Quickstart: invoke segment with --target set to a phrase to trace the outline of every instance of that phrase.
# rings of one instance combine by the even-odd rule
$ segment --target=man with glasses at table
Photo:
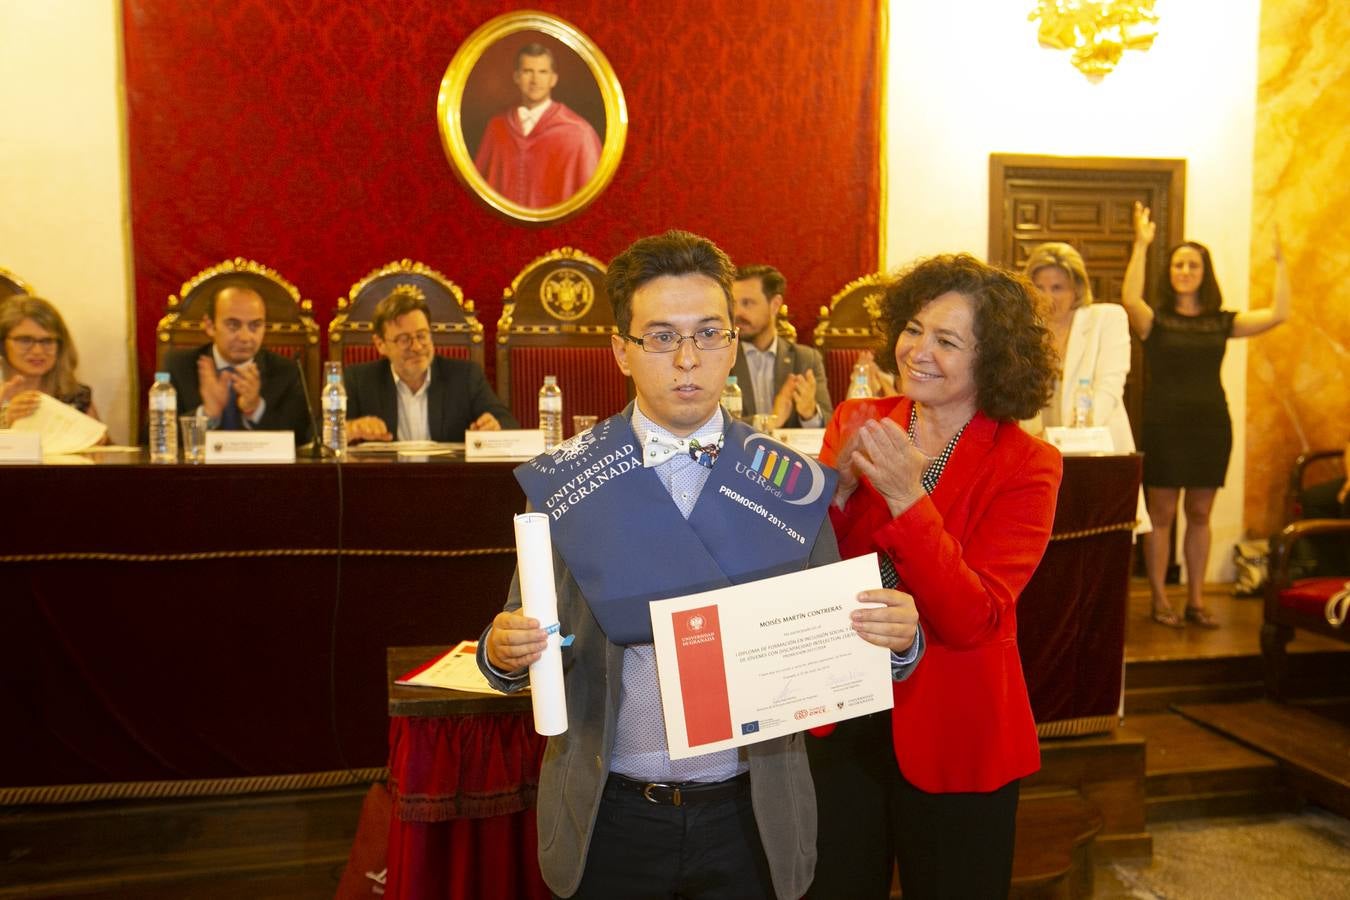
[[[177,350],[167,355],[164,364],[177,392],[179,414],[199,412],[207,417],[210,428],[222,430],[259,430],[292,431],[301,445],[310,439],[311,426],[297,362],[262,347],[266,329],[266,307],[261,295],[250,287],[230,284],[215,291],[208,299],[202,327],[212,342],[194,349]]]
[[[550,513],[560,632],[573,638],[563,654],[568,731],[549,739],[539,779],[537,810],[539,861],[544,880],[558,897],[798,900],[810,886],[816,858],[815,795],[801,733],[672,761],[662,715],[648,602],[836,562],[839,553],[827,513],[835,474],[726,415],[718,400],[737,350],[732,317],[733,266],[710,240],[675,230],[637,241],[607,268],[607,289],[618,327],[611,344],[619,369],[634,380],[636,400],[623,411],[515,470],[532,508]],[[547,637],[542,623],[522,615],[518,578],[513,580],[506,605],[479,641],[479,666],[493,686],[508,693],[528,685],[528,665],[539,659]],[[921,652],[915,606],[908,594],[877,588],[857,598],[878,605],[853,612],[853,627],[864,640],[891,648],[893,678],[907,677]],[[745,475],[755,453],[767,449],[803,464],[792,487],[766,489]],[[752,497],[755,512],[738,501]]]
[[[412,441],[463,442],[466,430],[496,430],[519,427],[517,420],[491,389],[481,368],[473,361],[453,359],[437,355],[432,344],[428,306],[419,287],[401,283],[377,304],[372,319],[372,340],[382,359],[349,367],[344,377],[348,398],[348,441]]]

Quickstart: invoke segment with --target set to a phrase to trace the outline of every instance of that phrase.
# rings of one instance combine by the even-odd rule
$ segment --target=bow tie
[[[720,434],[713,440],[703,443],[698,438],[680,439],[649,432],[644,442],[643,453],[643,460],[645,468],[657,466],[679,455],[687,455],[704,467],[711,469],[723,444],[724,436]]]

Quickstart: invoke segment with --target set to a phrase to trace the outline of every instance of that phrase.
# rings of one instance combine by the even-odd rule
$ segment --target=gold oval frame
[[[558,221],[583,210],[604,191],[617,171],[624,150],[628,122],[626,106],[621,86],[607,58],[590,38],[569,23],[553,15],[533,10],[524,10],[505,14],[489,20],[472,33],[455,53],[441,82],[437,104],[437,120],[443,148],[459,179],[490,207],[512,218],[531,223]],[[493,189],[479,172],[465,141],[461,118],[463,94],[470,75],[485,51],[503,39],[525,31],[536,31],[552,37],[573,51],[586,65],[599,88],[604,106],[606,135],[595,172],[587,183],[567,200],[549,207],[527,207],[511,201]]]

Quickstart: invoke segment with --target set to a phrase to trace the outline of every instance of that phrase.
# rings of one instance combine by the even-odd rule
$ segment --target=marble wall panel
[[[1278,222],[1293,286],[1292,316],[1288,323],[1251,341],[1249,346],[1244,524],[1250,534],[1264,536],[1281,528],[1288,474],[1296,456],[1308,449],[1342,447],[1350,437],[1350,58],[1350,5],[1336,0],[1267,0],[1262,6],[1258,76],[1250,298],[1253,309],[1269,304],[1273,286],[1272,235]]]

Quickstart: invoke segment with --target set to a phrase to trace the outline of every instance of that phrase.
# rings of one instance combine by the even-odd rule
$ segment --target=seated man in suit
[[[822,428],[828,423],[832,410],[823,358],[819,352],[806,346],[779,340],[775,324],[785,293],[786,279],[775,267],[765,265],[739,267],[734,284],[735,323],[739,331],[739,348],[733,371],[742,389],[744,416],[748,419],[758,413],[774,413],[776,427]]]
[[[350,366],[345,374],[348,403],[347,433],[350,441],[430,440],[442,442],[464,442],[466,430],[496,430],[519,427],[518,423],[489,386],[481,367],[472,361],[452,359],[435,355],[430,330],[428,304],[416,286],[400,285],[376,305],[372,320],[373,343],[384,359]]]
[[[310,441],[311,426],[298,363],[262,347],[266,326],[266,307],[261,295],[249,287],[233,285],[220,288],[208,298],[202,327],[212,343],[169,353],[164,363],[177,392],[178,413],[189,414],[200,409],[210,421],[210,428],[225,430],[293,430],[298,444]]]
[[[538,848],[542,877],[556,896],[577,898],[664,897],[798,900],[810,885],[815,861],[815,797],[801,733],[672,761],[663,722],[648,600],[834,562],[839,556],[828,514],[835,474],[804,457],[799,462],[807,473],[794,488],[776,491],[758,489],[744,474],[768,441],[786,460],[794,452],[726,417],[718,398],[736,355],[729,258],[710,241],[683,231],[640,239],[609,265],[606,286],[618,329],[611,346],[620,372],[632,378],[637,397],[624,411],[515,470],[531,507],[551,513],[559,629],[574,636],[564,658],[568,731],[549,740],[539,779],[537,810]],[[506,605],[479,642],[479,668],[497,690],[512,692],[528,685],[528,665],[537,660],[548,636],[538,620],[523,615],[518,577]],[[859,638],[893,650],[893,677],[906,678],[922,652],[917,612],[909,595],[878,588],[858,595],[877,606],[852,613]],[[752,491],[760,513],[746,512],[737,491]]]

